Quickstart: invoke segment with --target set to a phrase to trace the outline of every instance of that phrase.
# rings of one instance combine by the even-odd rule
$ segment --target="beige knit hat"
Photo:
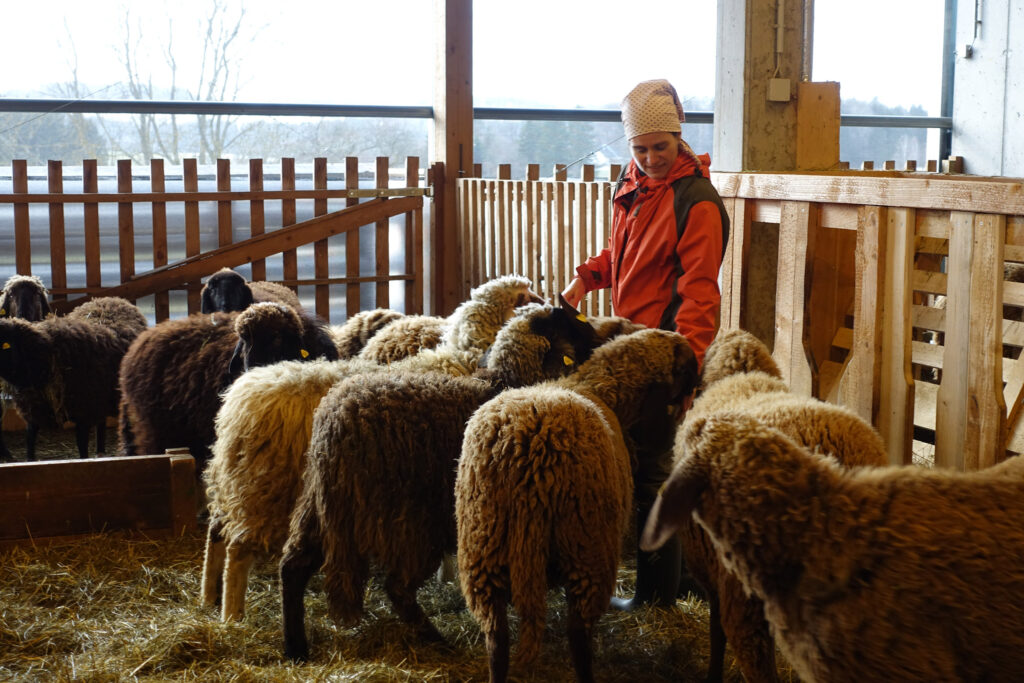
[[[627,139],[653,132],[681,132],[680,122],[685,120],[683,108],[674,87],[665,78],[640,82],[621,102],[621,115]]]

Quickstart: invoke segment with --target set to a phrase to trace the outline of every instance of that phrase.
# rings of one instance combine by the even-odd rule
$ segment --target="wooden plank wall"
[[[286,157],[280,164],[280,189],[265,188],[263,160],[248,161],[248,189],[233,188],[230,160],[218,159],[215,169],[216,191],[200,191],[200,170],[195,159],[185,159],[180,170],[183,192],[167,192],[164,160],[153,159],[149,168],[149,187],[138,187],[131,160],[120,160],[116,166],[116,192],[99,193],[97,161],[83,161],[80,193],[64,185],[65,170],[58,160],[47,164],[47,191],[29,193],[29,169],[24,160],[13,160],[11,192],[0,191],[0,210],[9,205],[13,217],[15,269],[20,274],[33,274],[33,265],[48,286],[58,311],[84,296],[101,296],[114,284],[102,281],[103,264],[114,254],[120,285],[194,261],[204,261],[213,251],[202,251],[202,235],[212,231],[219,251],[238,244],[236,233],[254,241],[297,223],[297,203],[312,200],[314,220],[328,216],[328,199],[346,198],[346,207],[358,206],[361,200],[348,192],[359,188],[359,158],[346,158],[343,187],[330,187],[327,158],[314,159],[312,189],[296,190],[295,159]],[[417,199],[415,207],[401,199],[393,201],[397,212],[376,211],[374,269],[367,273],[360,270],[358,225],[336,228],[337,222],[322,221],[323,235],[313,240],[312,276],[301,277],[297,250],[306,243],[291,241],[281,246],[282,275],[278,282],[295,289],[308,286],[313,292],[312,307],[323,319],[331,321],[330,294],[333,286],[343,286],[348,302],[343,318],[359,311],[361,283],[374,283],[377,306],[389,307],[390,282],[402,282],[405,287],[405,313],[422,313],[425,309],[423,215],[418,159],[408,159],[402,188],[395,188],[391,196],[401,197],[405,188]],[[187,312],[198,312],[201,278],[213,271],[193,268],[199,277],[187,283],[154,292],[153,311],[157,322],[171,317],[169,292],[179,288],[187,291]],[[84,231],[81,253],[73,255],[83,261],[84,283],[73,287],[68,284],[69,243],[66,226],[67,212],[80,213]],[[402,216],[406,235],[400,246],[405,252],[405,272],[392,272],[389,260],[392,239],[388,220],[394,215]],[[183,213],[184,249],[182,254],[169,254],[168,209]],[[328,235],[344,231],[345,274],[331,274],[341,267],[331,262]],[[389,188],[389,158],[379,157],[374,175],[376,188]],[[116,207],[116,228],[101,235],[102,205]],[[266,225],[267,202],[279,202],[281,226]],[[266,280],[266,257],[252,259],[252,279]],[[48,254],[33,254],[31,238],[41,233],[47,235]],[[29,211],[32,204],[46,204],[48,211],[45,222]],[[137,262],[151,262],[153,270],[137,274]],[[233,267],[250,261],[242,250],[233,250],[239,254]],[[212,215],[215,225],[203,225],[204,215]]]
[[[1024,184],[1012,179],[967,177],[934,172],[938,164],[928,164],[931,172],[865,171],[794,174],[711,173],[733,222],[721,274],[722,298],[721,321],[724,329],[747,327],[749,316],[766,314],[774,320],[773,354],[793,390],[845,405],[872,422],[882,434],[894,463],[918,462],[959,469],[977,469],[1024,451],[1024,421],[1020,420],[1024,383],[1024,362],[1017,360],[1024,345],[1024,283],[1004,279],[1004,264],[1024,264]],[[558,177],[539,179],[536,167],[529,167],[523,180],[510,180],[508,167],[500,167],[497,179],[472,178],[459,180],[459,204],[466,289],[521,267],[541,294],[551,301],[570,279],[573,267],[606,245],[612,183],[593,180],[593,169],[584,169],[578,181]],[[749,310],[745,303],[751,265],[751,234],[766,227],[778,230],[775,311]],[[607,298],[590,296],[584,311],[592,315],[613,313]]]

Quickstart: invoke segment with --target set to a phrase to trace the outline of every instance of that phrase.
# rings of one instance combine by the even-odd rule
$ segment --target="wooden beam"
[[[796,170],[828,170],[837,169],[839,162],[840,102],[840,84],[836,82],[798,82],[797,87]]]
[[[0,464],[0,507],[5,511],[0,517],[0,546],[115,530],[134,530],[156,535],[177,534],[196,528],[197,488],[194,460],[190,455],[164,454],[130,457],[120,457]]]
[[[435,217],[432,262],[438,265],[431,274],[436,282],[431,314],[447,315],[468,295],[463,286],[462,263],[457,214],[457,179],[472,175],[473,161],[472,34],[472,0],[434,0],[434,15],[437,19],[435,34],[436,51],[434,117],[434,158],[440,165],[445,178],[435,178],[436,187],[442,190],[435,195],[435,212],[439,214],[440,220]]]
[[[813,256],[818,229],[817,214],[807,202],[783,202],[779,236],[779,252],[776,303],[776,331],[773,355],[792,391],[802,395],[810,396],[815,394],[817,369],[809,362],[806,344],[809,335],[807,313]]]
[[[284,250],[357,229],[361,226],[407,212],[422,209],[423,197],[404,197],[395,199],[377,199],[285,227],[236,243],[196,255],[137,276],[119,285],[103,289],[101,296],[117,296],[132,299],[179,286],[187,282],[195,281],[223,267],[234,267],[253,260],[265,258]],[[90,297],[83,297],[67,303],[69,308],[87,301]]]

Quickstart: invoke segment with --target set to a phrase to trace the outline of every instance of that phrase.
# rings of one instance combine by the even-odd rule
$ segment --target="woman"
[[[577,308],[585,293],[610,286],[614,313],[653,328],[673,330],[685,336],[700,363],[717,330],[720,299],[718,276],[728,236],[729,220],[719,195],[709,180],[709,156],[696,154],[680,136],[684,112],[674,87],[664,79],[640,82],[622,101],[622,120],[633,158],[620,177],[613,196],[613,221],[608,247],[579,266],[562,296]],[[627,610],[642,605],[673,606],[680,584],[682,561],[678,541],[674,541],[655,553],[637,552],[636,596],[631,600],[613,599],[613,607]],[[638,538],[659,488],[670,472],[672,456],[670,452],[638,453],[639,467],[635,474]],[[681,587],[689,591],[700,592],[690,579]]]

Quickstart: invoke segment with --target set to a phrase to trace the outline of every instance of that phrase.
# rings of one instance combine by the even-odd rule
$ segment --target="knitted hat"
[[[681,132],[680,122],[685,120],[684,112],[675,88],[664,78],[640,82],[621,102],[621,115],[627,139],[653,132]]]

